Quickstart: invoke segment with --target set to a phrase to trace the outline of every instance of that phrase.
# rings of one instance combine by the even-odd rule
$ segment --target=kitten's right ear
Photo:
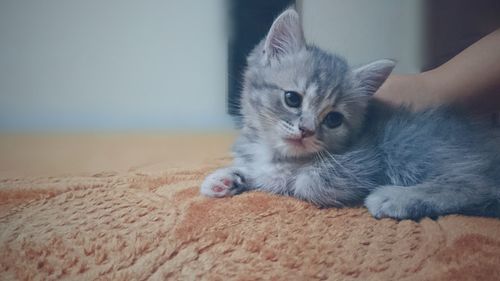
[[[265,57],[269,60],[276,59],[288,54],[293,54],[305,47],[305,42],[303,32],[298,13],[293,9],[288,9],[281,13],[277,18],[272,25],[266,37],[264,48]]]

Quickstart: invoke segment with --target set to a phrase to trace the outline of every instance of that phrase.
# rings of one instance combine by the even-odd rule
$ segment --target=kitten
[[[249,55],[241,101],[242,123],[241,133],[234,146],[235,161],[232,166],[218,170],[207,177],[201,187],[201,194],[212,197],[224,197],[255,189],[299,198],[323,207],[342,207],[363,203],[376,218],[417,219],[454,213],[500,217],[500,177],[499,132],[488,128],[486,124],[461,117],[451,109],[439,108],[413,113],[403,108],[391,112],[380,109],[371,97],[387,78],[396,64],[390,60],[379,60],[358,68],[351,69],[344,59],[305,43],[298,15],[294,10],[290,9],[282,13],[274,22],[268,34]]]

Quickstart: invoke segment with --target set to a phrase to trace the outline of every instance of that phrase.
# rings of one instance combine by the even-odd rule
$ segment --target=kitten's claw
[[[207,176],[201,186],[200,190],[201,194],[210,197],[225,197],[234,195],[241,191],[243,184],[243,179],[241,175],[231,168],[224,168],[218,170]]]

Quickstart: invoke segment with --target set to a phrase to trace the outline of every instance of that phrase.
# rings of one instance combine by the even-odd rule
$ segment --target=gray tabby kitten
[[[234,146],[234,165],[216,171],[207,177],[201,187],[201,194],[212,197],[231,196],[244,191],[256,189],[303,199],[322,207],[341,207],[364,203],[375,218],[416,219],[454,213],[500,217],[500,175],[499,134],[483,123],[460,117],[450,109],[440,108],[413,113],[402,108],[393,112],[380,109],[371,97],[391,73],[395,63],[390,60],[379,60],[355,69],[350,68],[343,58],[328,53],[305,43],[298,15],[294,10],[290,9],[282,13],[274,22],[267,36],[249,55],[241,103],[243,116],[241,134]]]

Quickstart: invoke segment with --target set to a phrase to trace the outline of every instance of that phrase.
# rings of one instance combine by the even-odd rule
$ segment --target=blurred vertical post
[[[242,76],[246,63],[246,57],[252,49],[266,34],[276,16],[286,8],[293,5],[296,1],[288,0],[275,0],[271,1],[265,0],[228,0],[229,22],[228,65],[228,113],[239,121],[240,113],[240,98],[242,83]]]

